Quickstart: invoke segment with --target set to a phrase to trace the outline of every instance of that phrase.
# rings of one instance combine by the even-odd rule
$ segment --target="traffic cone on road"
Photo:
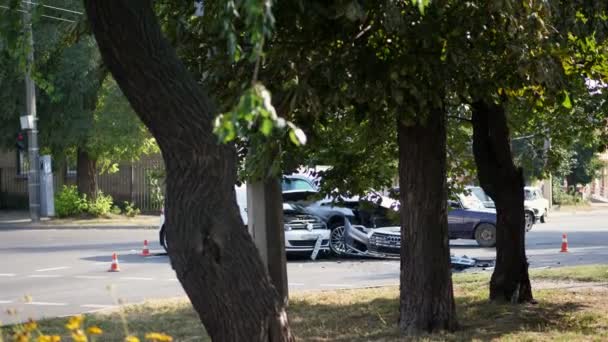
[[[118,262],[118,258],[116,253],[113,253],[112,256],[112,263],[110,269],[107,271],[112,272],[119,272],[120,270]]]
[[[562,236],[562,241],[561,248],[560,252],[563,253],[567,253],[568,251],[568,244],[567,235],[564,233]]]
[[[145,257],[148,256],[150,256],[150,252],[148,246],[148,241],[146,240],[144,240],[144,245],[142,250],[142,254],[141,255]]]

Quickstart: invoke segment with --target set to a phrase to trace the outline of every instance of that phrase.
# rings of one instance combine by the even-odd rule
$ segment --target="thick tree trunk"
[[[88,199],[92,199],[96,198],[97,190],[97,164],[96,160],[89,155],[85,150],[78,148],[77,151],[77,187],[79,192],[86,195]]]
[[[445,112],[438,108],[430,113],[426,125],[419,124],[408,126],[398,123],[399,161],[399,175],[401,210],[401,265],[400,314],[399,325],[403,334],[412,335],[440,330],[456,330],[457,323],[451,275],[447,223],[446,147],[446,121]]]
[[[529,302],[533,300],[525,248],[524,182],[522,169],[515,167],[512,157],[508,127],[504,108],[500,105],[490,104],[483,102],[475,102],[473,106],[473,113],[472,118],[474,130],[473,141],[473,150],[478,172],[478,176],[481,187],[495,201],[497,214],[496,251],[496,266],[490,282],[490,300],[504,300],[516,303]]]
[[[135,0],[109,1],[85,0],[86,11],[105,63],[135,110],[157,140],[165,161],[167,176],[166,221],[170,260],[180,281],[211,338],[215,341],[292,341],[285,308],[239,215],[234,188],[236,177],[236,154],[233,146],[220,145],[212,132],[212,123],[217,111],[206,93],[202,90],[177,57],[174,50],[163,37],[149,0]]]

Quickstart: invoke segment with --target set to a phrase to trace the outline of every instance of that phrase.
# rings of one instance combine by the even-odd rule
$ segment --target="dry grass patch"
[[[487,284],[482,275],[466,275],[466,282],[461,279],[455,280],[455,293],[461,330],[450,334],[445,333],[423,336],[418,340],[427,341],[496,340],[519,341],[608,341],[608,297],[605,292],[590,291],[542,290],[534,291],[539,303],[535,305],[516,305],[491,303],[487,301]],[[398,287],[385,287],[379,288],[317,292],[301,292],[292,295],[289,312],[292,328],[299,340],[306,341],[401,341],[397,327],[398,313]],[[123,309],[130,333],[137,333],[141,338],[147,332],[164,332],[174,337],[174,341],[209,341],[189,303],[183,299],[175,299],[128,306]],[[122,341],[125,335],[120,314],[112,313],[86,315],[86,326],[97,325],[105,331],[101,341]],[[67,336],[64,327],[65,319],[54,319],[39,323],[43,332]]]

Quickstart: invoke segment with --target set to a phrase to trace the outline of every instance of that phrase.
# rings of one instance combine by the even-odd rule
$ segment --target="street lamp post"
[[[28,177],[29,210],[32,222],[38,222],[40,219],[40,171],[37,124],[36,119],[36,107],[35,84],[31,77],[31,70],[34,59],[34,50],[33,34],[30,10],[31,7],[30,2],[24,2],[25,10],[23,15],[27,42],[29,46],[27,57],[25,80],[26,92],[26,115],[21,117],[21,128],[27,131],[28,141],[29,168]]]

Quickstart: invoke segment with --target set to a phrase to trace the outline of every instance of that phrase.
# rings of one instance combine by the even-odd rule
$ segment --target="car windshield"
[[[482,188],[478,187],[472,187],[474,188],[470,188],[471,193],[476,196],[476,197],[482,201],[492,201],[492,199],[484,192]]]
[[[462,205],[464,209],[484,209],[485,207],[481,201],[480,202],[479,198],[471,193],[472,194],[459,194],[458,196]]]
[[[525,192],[525,200],[534,200],[535,198],[535,194],[533,190],[530,190],[526,189]]]
[[[316,191],[314,187],[308,182],[302,179],[292,178],[284,178],[282,184],[282,190],[283,192],[288,191],[293,191],[297,190],[302,191]]]

